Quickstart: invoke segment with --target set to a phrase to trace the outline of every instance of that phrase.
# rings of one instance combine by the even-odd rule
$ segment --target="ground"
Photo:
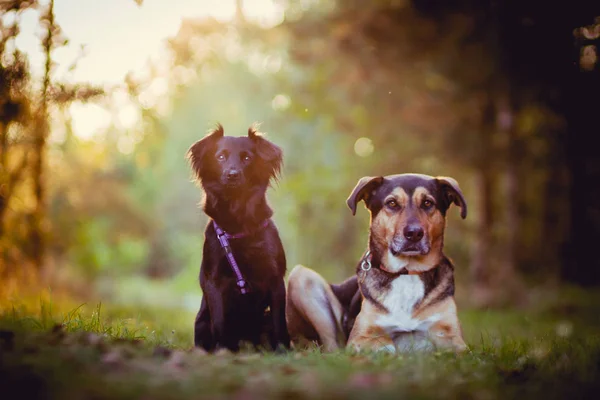
[[[600,293],[571,289],[538,301],[525,309],[470,310],[465,307],[459,312],[470,353],[458,356],[446,353],[414,354],[398,356],[382,354],[357,354],[345,351],[324,355],[316,348],[276,355],[245,351],[235,355],[224,351],[211,355],[191,347],[193,314],[166,309],[125,308],[98,303],[75,306],[54,302],[47,296],[40,296],[36,305],[19,298],[1,301],[0,332],[0,393],[24,399],[177,399],[198,398],[225,399],[321,398],[325,399],[448,398],[508,399],[513,398],[597,398],[600,385]]]

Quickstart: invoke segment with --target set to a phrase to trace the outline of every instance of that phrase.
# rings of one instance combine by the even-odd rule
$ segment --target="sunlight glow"
[[[225,55],[228,61],[234,63],[240,60],[242,56],[243,52],[239,37],[236,36],[235,39],[231,38],[227,43],[225,49]]]
[[[270,73],[274,73],[278,72],[281,68],[282,64],[282,58],[279,56],[268,56],[264,58],[263,63],[263,67],[266,71]]]
[[[194,69],[183,67],[185,66],[177,65],[172,71],[173,84],[178,85],[186,85],[191,83],[197,76],[196,72]]]
[[[67,136],[67,127],[61,114],[56,110],[52,110],[50,116],[50,120],[57,122],[54,126],[49,137],[49,141],[53,144],[59,145],[63,144],[66,140]]]
[[[108,128],[111,122],[111,115],[106,109],[96,104],[91,103],[87,104],[78,103],[74,103],[69,107],[73,121],[73,132],[79,137],[83,139],[90,139],[100,132]]]
[[[134,151],[135,147],[135,142],[133,138],[128,135],[121,135],[118,140],[117,143],[117,147],[119,151],[123,154],[130,154]]]
[[[68,82],[80,81],[98,85],[120,85],[129,72],[136,77],[147,76],[151,68],[160,69],[171,63],[165,55],[166,40],[176,35],[184,18],[212,17],[223,22],[232,20],[236,13],[236,0],[145,0],[140,8],[134,1],[106,0],[100,4],[81,7],[81,0],[62,0],[55,3],[55,15],[69,41],[67,46],[56,49],[54,54],[55,68],[53,72],[55,79]],[[117,112],[102,111],[101,106],[74,104],[69,108],[72,114],[74,135],[84,139],[89,139],[111,124],[111,112],[118,128],[130,129],[139,121],[139,117],[130,106],[116,106]],[[20,33],[15,42],[16,47],[28,54],[34,78],[38,80],[42,73],[44,61],[39,40],[39,12],[30,9],[20,15]],[[265,28],[272,27],[283,22],[285,6],[277,0],[244,0],[242,4],[244,17],[250,22],[256,23]],[[168,97],[170,83],[164,78],[156,78],[146,90],[140,94],[139,100],[144,107],[160,107],[159,114],[170,112],[170,107],[163,97]],[[274,73],[280,70],[282,62],[281,58],[255,54],[251,66],[255,73]],[[187,84],[196,77],[195,71],[180,70],[165,76],[174,76],[173,84]],[[231,43],[225,50],[229,60],[239,59],[242,50],[239,43]],[[16,14],[1,16],[7,20],[14,19]],[[69,69],[77,59],[76,69]],[[208,46],[195,46],[200,49]],[[123,144],[126,151],[129,145]]]
[[[140,113],[139,108],[134,105],[130,103],[121,108],[118,113],[118,118],[119,126],[124,129],[130,129],[134,127],[138,123],[140,119]]]
[[[169,88],[168,83],[166,79],[162,77],[159,77],[154,79],[147,89],[142,92],[139,96],[139,100],[144,108],[151,108],[155,106],[159,101],[159,100],[167,95]]]
[[[243,7],[243,11],[246,18],[257,23],[264,28],[270,28],[280,24],[283,22],[285,15],[284,11],[285,11],[284,5],[279,2],[271,0],[245,0]]]

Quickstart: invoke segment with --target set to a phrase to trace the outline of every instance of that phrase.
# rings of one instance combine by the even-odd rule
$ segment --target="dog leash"
[[[242,295],[250,292],[248,285],[241,272],[233,254],[229,243],[229,239],[236,239],[248,236],[251,233],[243,232],[234,235],[226,233],[213,219],[213,225],[221,246],[224,250],[228,261],[237,279],[236,283]],[[265,228],[270,221],[266,219],[260,228]]]

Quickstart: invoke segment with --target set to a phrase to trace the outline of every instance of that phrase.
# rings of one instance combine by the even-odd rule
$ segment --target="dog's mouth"
[[[429,246],[425,243],[421,243],[417,244],[412,244],[399,247],[392,245],[390,247],[390,251],[393,256],[398,257],[411,257],[424,256],[428,254],[430,250]]]
[[[235,189],[241,187],[243,184],[243,180],[241,179],[234,179],[236,180],[228,179],[224,179],[222,182],[223,186],[229,189]]]
[[[407,257],[419,256],[420,255],[425,255],[422,251],[416,250],[407,250],[397,254],[393,254]]]

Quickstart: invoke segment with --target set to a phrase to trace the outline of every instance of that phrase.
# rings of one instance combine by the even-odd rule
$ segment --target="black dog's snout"
[[[404,229],[403,233],[405,238],[409,241],[413,242],[417,242],[421,240],[422,239],[424,235],[424,231],[422,227],[418,225],[407,225]]]
[[[235,180],[240,178],[241,174],[242,173],[238,170],[229,170],[226,175],[227,179],[230,180]]]

